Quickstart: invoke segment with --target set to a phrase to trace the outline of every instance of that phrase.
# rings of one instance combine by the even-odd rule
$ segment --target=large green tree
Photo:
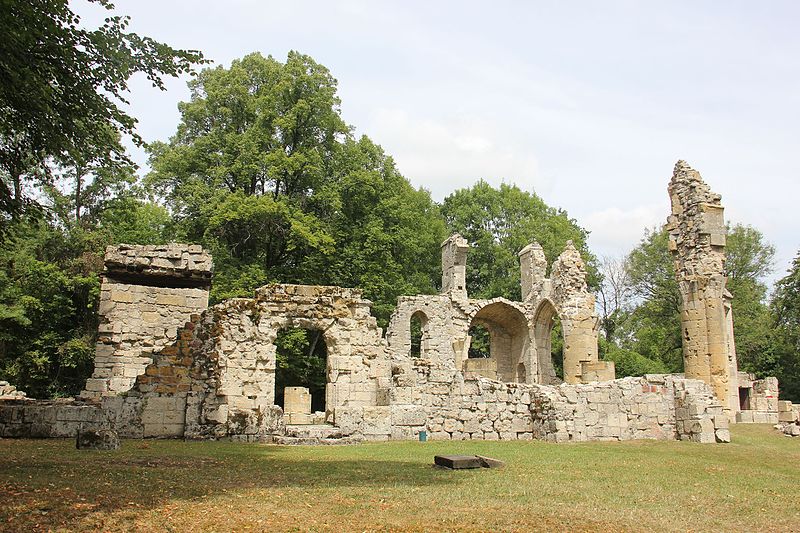
[[[136,186],[130,169],[121,169],[116,173],[103,171],[81,186],[72,174],[54,176],[54,183],[42,191],[40,200],[46,207],[43,217],[22,216],[9,227],[6,239],[0,243],[0,324],[0,378],[9,380],[34,398],[78,394],[93,367],[94,343],[97,327],[97,300],[105,246],[117,242],[140,244],[159,243],[169,239],[169,215],[164,208],[146,201]],[[78,206],[84,206],[80,216]]]
[[[143,73],[155,86],[163,89],[162,77],[184,74],[195,64],[203,61],[200,52],[175,49],[163,43],[127,31],[129,18],[113,13],[114,5],[108,0],[87,0],[109,10],[109,15],[101,27],[85,28],[66,0],[1,0],[0,5],[0,222],[0,230],[7,229],[9,220],[19,215],[33,200],[24,190],[24,181],[50,183],[54,164],[77,168],[78,172],[94,164],[109,168],[130,163],[120,140],[120,135],[130,136],[137,145],[144,142],[135,130],[136,120],[120,107],[125,101],[128,80],[136,73]]]
[[[777,282],[771,305],[774,321],[770,324],[774,326],[775,348],[768,359],[762,361],[757,371],[762,374],[774,375],[778,377],[781,389],[781,398],[800,403],[800,253],[798,253],[785,277]]]
[[[486,298],[501,296],[514,300],[521,299],[518,251],[533,241],[540,242],[550,265],[563,250],[567,240],[572,240],[578,248],[587,264],[590,286],[597,286],[598,280],[595,259],[586,246],[587,232],[582,228],[562,210],[550,207],[536,193],[524,191],[514,185],[502,184],[497,189],[481,179],[474,186],[456,191],[443,200],[442,210],[450,231],[459,233],[472,244],[467,263],[467,283],[471,297]]]
[[[385,324],[399,294],[433,291],[438,264],[436,251],[444,233],[444,224],[427,191],[414,189],[397,170],[392,159],[366,137],[355,139],[341,115],[336,81],[327,69],[307,56],[291,51],[284,62],[255,53],[233,62],[230,67],[205,68],[191,84],[191,101],[180,104],[181,120],[175,135],[166,143],[154,143],[151,147],[152,172],[147,181],[168,203],[177,221],[182,240],[205,244],[214,254],[216,270],[212,294],[213,301],[236,295],[249,295],[255,287],[270,282],[329,284],[361,287],[375,303],[376,316]]]

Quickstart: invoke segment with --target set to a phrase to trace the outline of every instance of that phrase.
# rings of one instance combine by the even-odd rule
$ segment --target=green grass
[[[617,443],[548,444],[537,442],[397,442],[344,447],[285,447],[209,442],[155,441],[128,441],[116,452],[77,451],[72,440],[0,440],[0,531],[68,530],[207,531],[419,531],[442,530],[468,531],[527,530],[600,531],[755,531],[800,529],[800,440],[783,437],[769,426],[735,425],[732,444],[722,445],[644,441]],[[434,454],[484,454],[504,460],[507,466],[493,470],[451,471],[431,467]]]

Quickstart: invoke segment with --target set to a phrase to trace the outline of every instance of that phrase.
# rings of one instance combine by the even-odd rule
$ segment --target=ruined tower
[[[736,359],[732,336],[732,320],[730,305],[726,306],[725,248],[726,230],[720,196],[712,192],[701,176],[684,161],[678,161],[668,188],[671,201],[671,211],[666,228],[669,233],[669,249],[674,259],[675,273],[682,299],[681,322],[685,374],[687,378],[701,379],[712,386],[718,399],[726,408],[735,411],[737,406]]]
[[[107,247],[100,295],[98,336],[95,353],[95,369],[81,396],[86,397],[111,396],[127,392],[152,361],[154,353],[174,342],[177,331],[194,314],[207,309],[212,272],[211,256],[198,245],[184,245],[172,244],[158,246],[122,245]]]

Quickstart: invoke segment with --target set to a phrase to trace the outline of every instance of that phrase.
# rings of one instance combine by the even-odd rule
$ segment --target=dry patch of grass
[[[768,426],[735,426],[731,445],[714,445],[651,441],[554,445],[537,442],[398,442],[345,447],[285,447],[208,442],[154,441],[128,441],[116,452],[77,451],[70,440],[0,440],[0,531],[86,530],[123,531],[431,531],[521,530],[616,531],[800,530],[800,439],[784,438]],[[448,453],[482,454],[502,459],[508,464],[499,470],[451,471],[431,467],[433,455]]]

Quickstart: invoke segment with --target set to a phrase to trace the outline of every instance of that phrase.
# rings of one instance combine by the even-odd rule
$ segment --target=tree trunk
[[[75,191],[74,195],[75,209],[75,219],[76,223],[80,221],[81,216],[82,200],[82,187],[83,169],[81,165],[76,165],[75,170]]]

